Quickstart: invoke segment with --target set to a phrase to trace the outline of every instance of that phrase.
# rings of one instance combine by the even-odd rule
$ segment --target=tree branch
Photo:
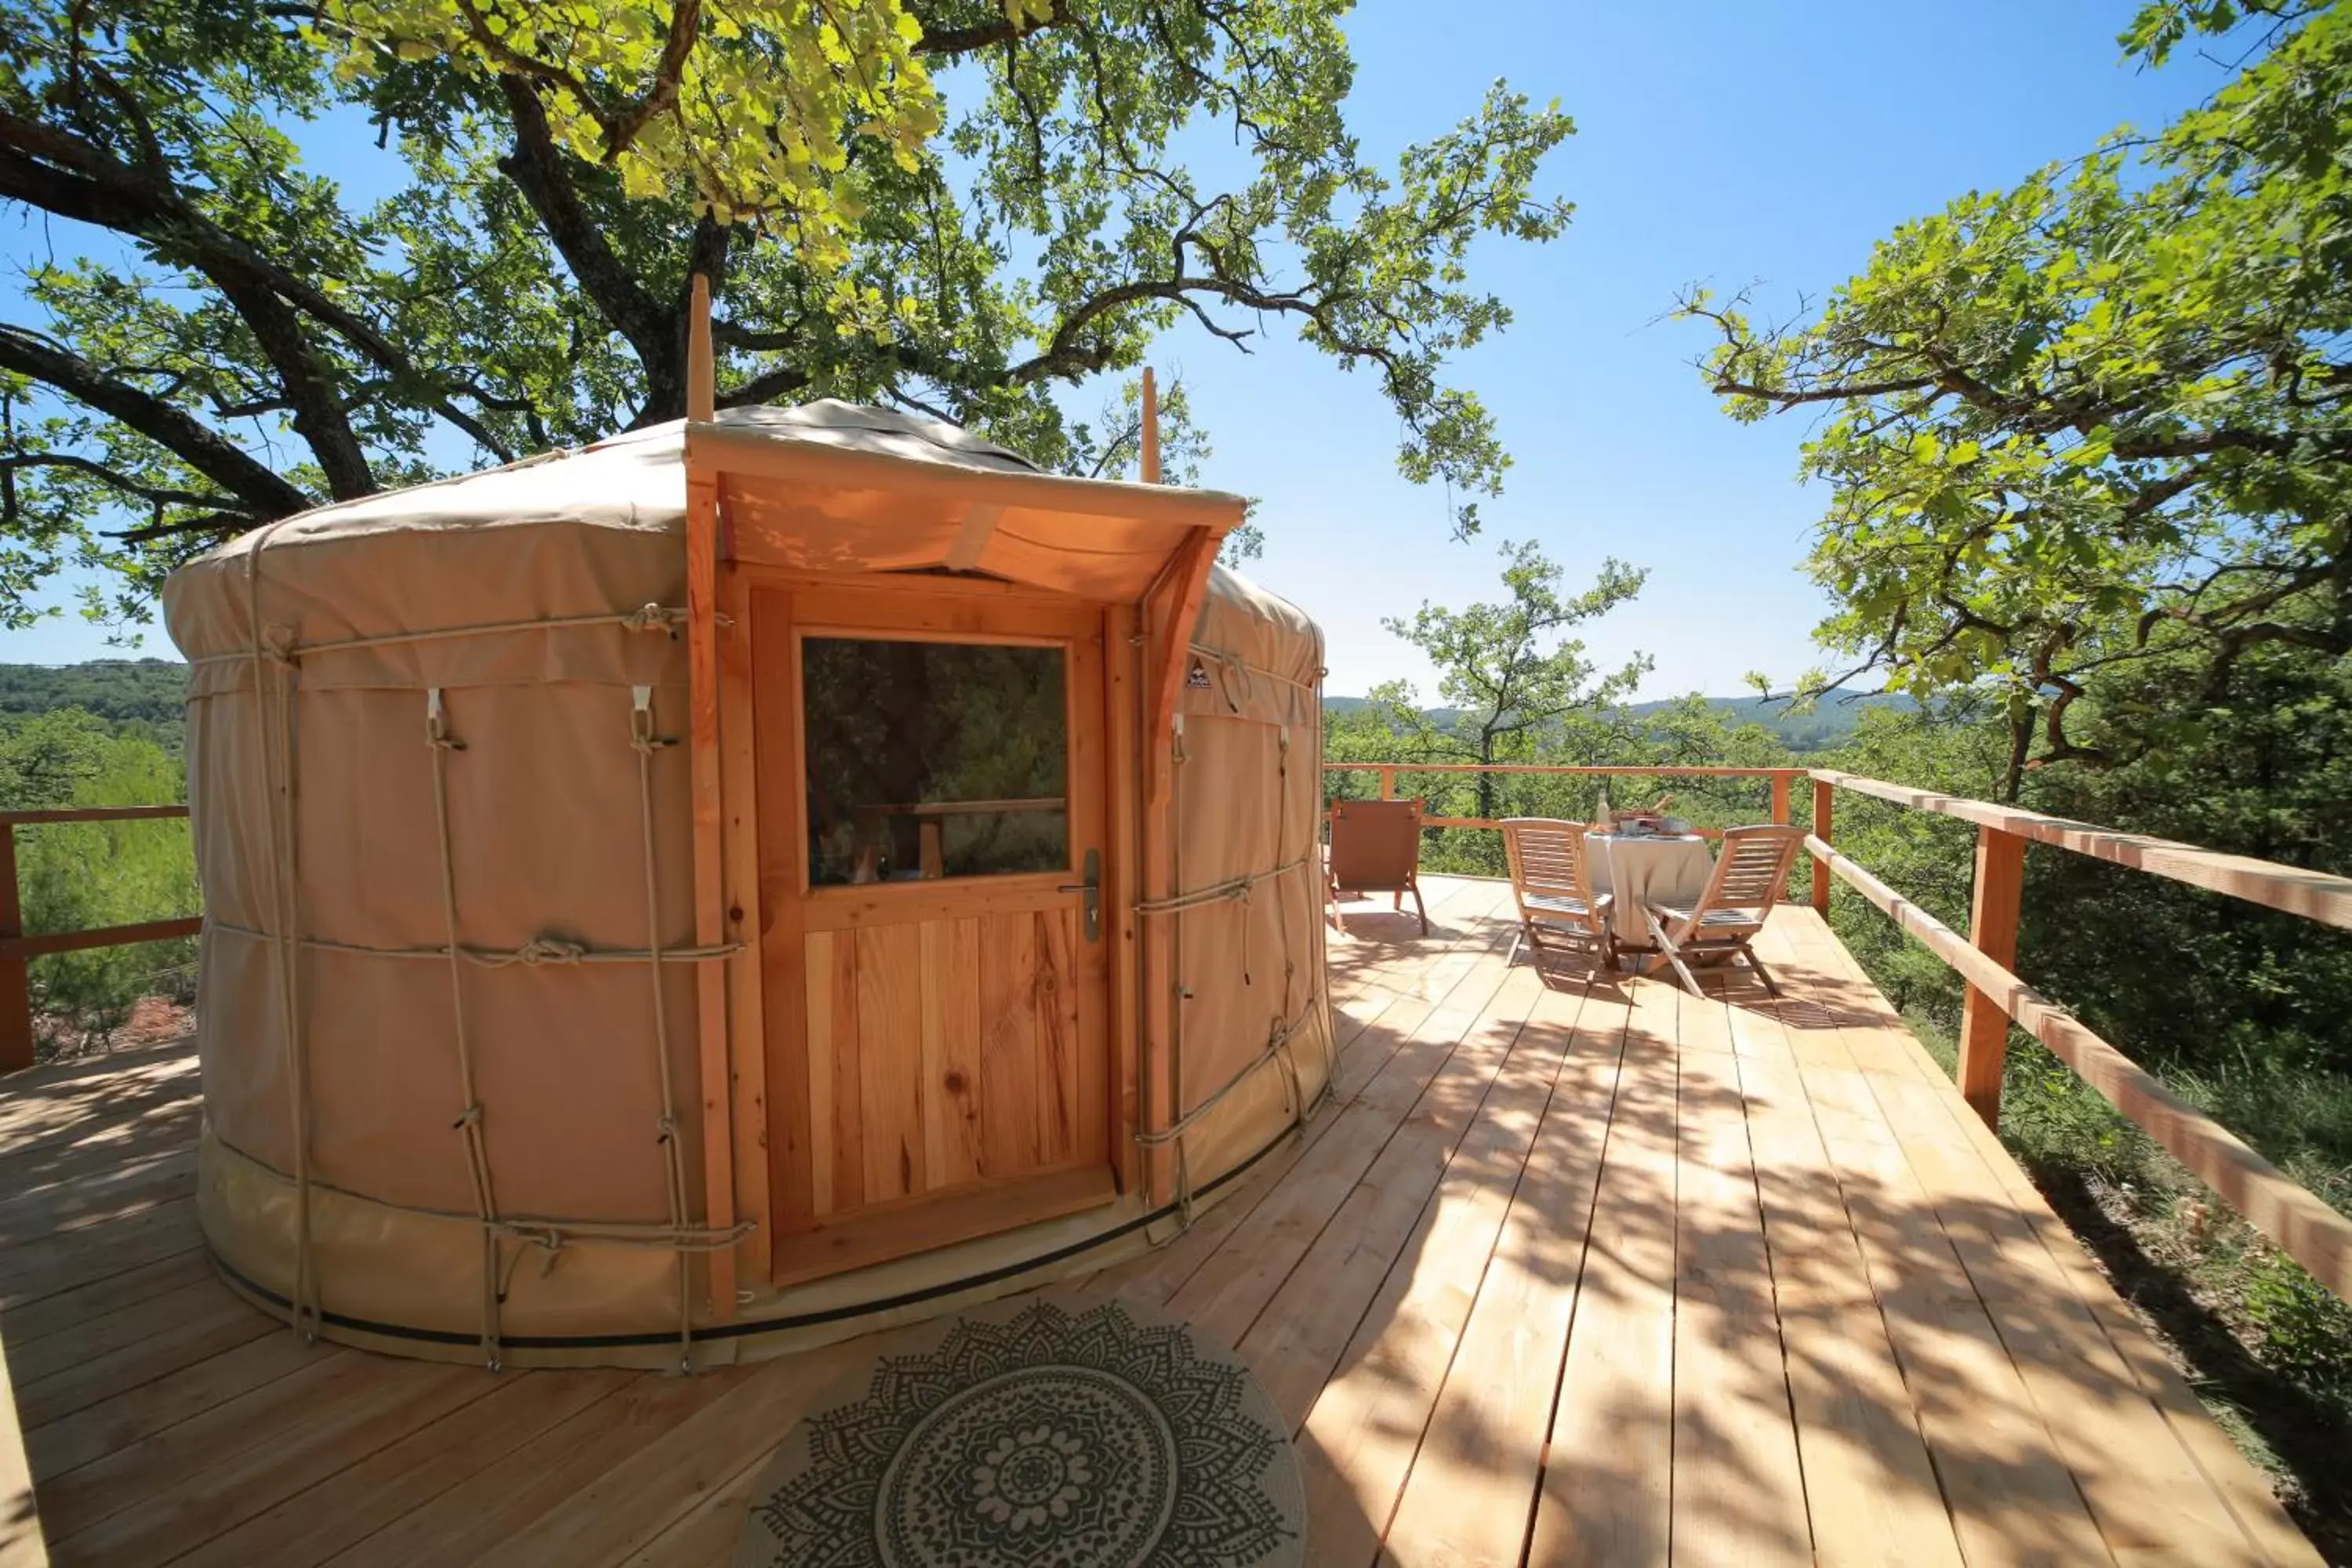
[[[499,83],[515,133],[514,151],[499,163],[526,200],[588,299],[629,343],[647,374],[644,410],[683,407],[683,332],[677,313],[666,310],[619,258],[574,188],[563,154],[554,142],[543,107],[528,83],[502,72]]]
[[[1066,0],[1055,0],[1045,19],[1015,22],[1000,14],[985,23],[958,27],[936,24],[912,6],[923,34],[916,52],[937,57],[953,57],[975,52],[1014,41],[1027,34],[1069,23],[1073,17]]]
[[[107,465],[76,454],[58,452],[0,453],[0,472],[36,468],[64,468],[89,474],[116,489],[160,505],[205,506],[223,510],[236,505],[231,497],[147,484]]]
[[[0,326],[0,366],[34,378],[93,407],[163,447],[246,504],[257,522],[308,510],[314,502],[310,496],[181,408],[122,382],[84,359],[19,328]]]

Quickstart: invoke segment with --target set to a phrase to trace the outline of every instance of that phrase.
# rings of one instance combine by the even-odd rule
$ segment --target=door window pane
[[[1058,647],[810,637],[803,641],[803,697],[807,763],[810,879],[818,886],[1065,869],[1069,864],[1066,800],[1066,654]]]

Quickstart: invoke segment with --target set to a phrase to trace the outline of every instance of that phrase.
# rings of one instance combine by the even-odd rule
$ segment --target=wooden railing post
[[[1832,844],[1833,786],[1825,781],[1816,780],[1813,784],[1812,835],[1825,844]],[[1830,868],[1824,861],[1816,858],[1811,865],[1811,900],[1815,911],[1825,920],[1829,915],[1832,878]]]
[[[17,944],[24,936],[13,825],[0,821],[0,1072],[15,1071],[34,1065],[35,1050],[27,961]]]
[[[1384,766],[1378,769],[1379,798],[1383,800],[1395,799],[1396,770],[1392,767]]]
[[[2015,971],[2025,838],[1992,826],[1980,826],[1976,852],[1969,938],[1972,946],[2006,970]],[[1986,1123],[1997,1130],[2010,1018],[2003,1004],[1970,984],[1966,991],[1957,1080],[1962,1096]]]
[[[1790,794],[1789,774],[1776,772],[1770,778],[1770,821],[1777,825],[1788,825],[1790,821]]]

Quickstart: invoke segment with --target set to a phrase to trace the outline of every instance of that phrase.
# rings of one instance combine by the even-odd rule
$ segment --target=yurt
[[[1244,503],[1230,495],[1055,476],[951,425],[838,403],[709,414],[481,473],[318,510],[257,530],[181,568],[163,591],[168,629],[191,663],[190,803],[207,913],[201,951],[201,1222],[221,1272],[247,1297],[318,1335],[399,1353],[507,1364],[704,1365],[865,1331],[1093,1268],[1176,1234],[1318,1108],[1331,1068],[1318,859],[1320,634],[1301,612],[1213,564]]]

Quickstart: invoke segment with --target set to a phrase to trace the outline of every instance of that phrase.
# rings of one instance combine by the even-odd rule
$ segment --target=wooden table
[[[1613,892],[1616,899],[1611,920],[1619,947],[1647,951],[1653,944],[1643,911],[1648,905],[1663,903],[1688,909],[1703,894],[1714,866],[1706,839],[1697,835],[1622,835],[1589,832],[1585,839],[1591,880],[1594,893]]]

